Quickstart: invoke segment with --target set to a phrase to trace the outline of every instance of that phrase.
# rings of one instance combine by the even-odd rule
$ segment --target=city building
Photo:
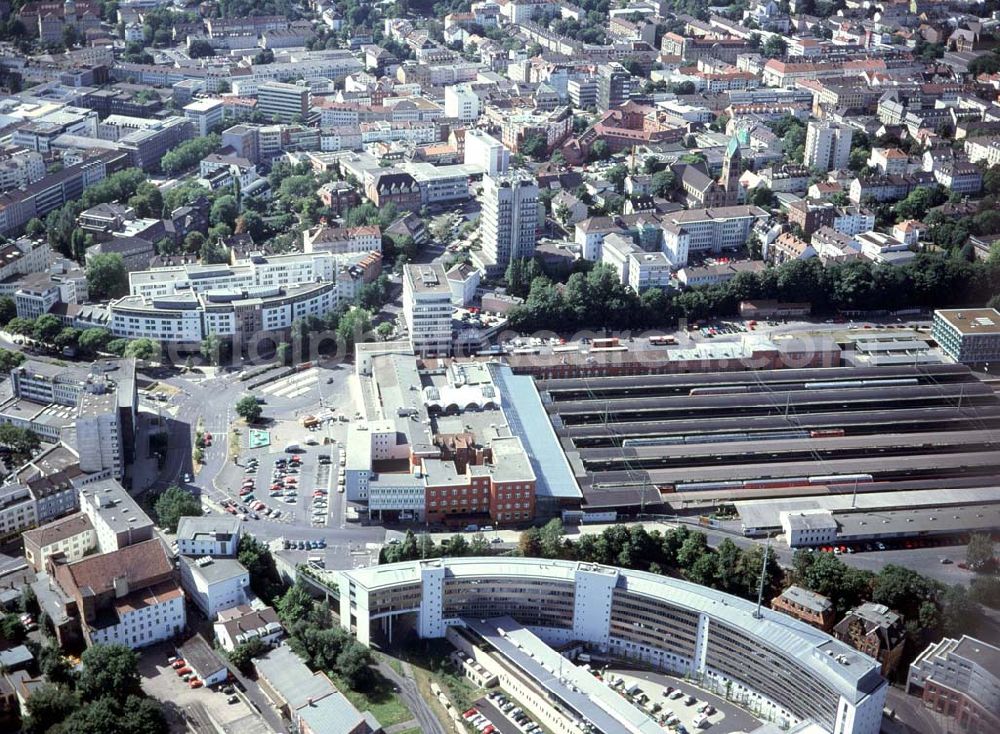
[[[241,518],[221,515],[212,515],[200,517],[182,516],[178,523],[176,535],[177,550],[180,555],[200,557],[208,556],[215,557],[236,556],[242,529]]]
[[[439,263],[425,264],[408,264],[404,267],[403,280],[403,311],[413,352],[422,356],[433,356],[446,355],[451,352],[452,338],[451,324],[453,308],[451,301],[451,288],[443,266]]]
[[[735,206],[710,209],[694,209],[663,215],[663,250],[675,268],[687,265],[690,255],[719,254],[726,250],[739,250],[745,245],[755,223],[769,216],[764,210],[754,206]]]
[[[226,662],[212,647],[200,633],[186,640],[176,648],[177,655],[183,659],[186,667],[191,669],[193,677],[198,679],[207,687],[220,686],[226,682],[231,674]]]
[[[598,93],[597,98],[597,104],[599,112],[606,112],[628,101],[632,93],[634,80],[630,72],[618,62],[612,62],[607,64],[603,64],[598,67],[597,80]]]
[[[537,182],[530,174],[513,171],[495,176],[485,176],[483,180],[481,231],[482,245],[482,261],[488,274],[495,275],[503,273],[512,260],[532,257],[537,243],[537,232],[539,224],[539,190]]]
[[[24,532],[22,538],[24,545],[25,558],[36,572],[43,571],[49,558],[54,557],[64,558],[68,562],[75,562],[97,549],[97,536],[93,525],[88,516],[82,513],[75,513],[35,529]]]
[[[184,106],[184,116],[195,124],[198,136],[205,137],[218,125],[222,123],[223,119],[224,106],[221,99],[207,98],[196,100]]]
[[[444,112],[446,117],[456,119],[463,123],[473,123],[479,118],[481,110],[481,100],[469,83],[458,84],[446,86],[444,90]]]
[[[984,734],[1000,730],[1000,648],[964,634],[960,639],[946,638],[927,647],[910,665],[906,688],[907,693],[920,695],[926,707],[954,721],[959,730],[973,734]]]
[[[574,561],[488,558],[443,558],[332,572],[339,589],[341,624],[366,645],[379,640],[391,641],[399,628],[414,629],[421,638],[444,638],[452,627],[463,626],[477,632],[486,619],[509,617],[528,628],[547,646],[559,647],[571,643],[596,653],[625,658],[698,681],[698,685],[733,700],[750,702],[765,719],[785,721],[788,726],[810,721],[818,731],[845,734],[877,734],[888,687],[873,660],[811,626],[739,598],[665,576]],[[573,707],[568,725],[605,731],[644,732],[636,718],[629,717],[610,730],[600,711]],[[550,674],[532,679],[544,684]],[[535,659],[546,654],[540,647]]]
[[[782,612],[799,620],[825,631],[829,631],[832,627],[835,620],[832,602],[827,597],[795,585],[787,587],[780,595],[772,599],[771,609]]]
[[[193,558],[181,555],[179,564],[181,584],[186,594],[210,621],[214,621],[219,612],[249,602],[249,574],[246,568],[235,559],[205,557]]]
[[[995,309],[988,308],[974,309],[935,309],[932,330],[932,336],[946,353],[957,361],[966,364],[986,364],[1000,361],[1000,313]]]
[[[867,602],[849,612],[834,628],[832,634],[838,639],[879,662],[883,676],[890,676],[899,665],[905,644],[906,636],[905,627],[901,617],[884,605]]]
[[[252,639],[257,638],[270,645],[276,645],[284,634],[284,629],[280,622],[276,611],[271,607],[256,608],[246,605],[239,605],[219,612],[217,619],[213,626],[216,638],[223,649],[230,652],[237,646]]]
[[[257,109],[266,121],[290,122],[296,119],[301,120],[308,116],[310,101],[309,87],[275,81],[264,81],[257,86],[257,94],[258,100]]]
[[[80,509],[90,519],[95,532],[99,552],[105,554],[153,539],[153,523],[131,495],[114,479],[103,479],[79,488]]]
[[[823,171],[847,169],[850,160],[852,133],[852,127],[827,120],[820,121],[810,120],[807,125],[804,161],[806,166]]]
[[[292,721],[296,730],[304,734],[325,734],[329,732],[344,732],[348,734],[375,734],[382,731],[381,725],[369,711],[359,712],[334,685],[323,671],[313,673],[287,645],[280,645],[254,661],[254,666],[261,689],[283,715]]]
[[[184,593],[173,580],[174,568],[160,540],[152,539],[107,553],[91,555],[73,563],[62,563],[50,558],[47,566],[48,576],[71,603],[70,618],[78,626],[87,645],[100,644],[120,644],[136,649],[166,640],[179,634],[186,626]]]
[[[500,141],[483,131],[474,128],[470,128],[465,130],[464,145],[464,164],[480,167],[488,176],[496,176],[504,173],[509,169],[510,152]]]

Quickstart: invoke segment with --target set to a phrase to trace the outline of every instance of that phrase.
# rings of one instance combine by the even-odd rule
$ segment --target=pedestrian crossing
[[[306,394],[317,385],[320,371],[316,368],[312,368],[301,373],[289,376],[259,388],[259,392],[276,397],[285,398],[294,398]]]

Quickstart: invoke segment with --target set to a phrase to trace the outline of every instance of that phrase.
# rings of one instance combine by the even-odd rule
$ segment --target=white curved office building
[[[642,660],[663,670],[698,679],[703,687],[742,702],[765,718],[795,723],[808,722],[831,734],[878,734],[888,683],[881,677],[877,662],[817,629],[764,607],[756,617],[756,604],[698,585],[653,574],[588,563],[522,558],[456,558],[408,562],[337,572],[341,623],[354,631],[362,643],[389,639],[411,628],[424,638],[444,638],[448,626],[463,625],[464,621],[510,616],[552,647],[577,642],[605,655]]]

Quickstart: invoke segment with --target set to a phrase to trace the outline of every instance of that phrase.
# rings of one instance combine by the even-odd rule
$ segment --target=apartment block
[[[485,176],[483,180],[483,201],[481,225],[483,262],[490,272],[503,273],[511,260],[532,257],[537,243],[537,231],[539,219],[539,191],[536,178],[518,170],[496,176]]]
[[[823,171],[847,169],[850,159],[852,132],[852,127],[825,120],[821,121],[811,120],[807,126],[804,161],[807,166]]]
[[[403,311],[409,333],[410,343],[415,354],[426,356],[448,355],[451,351],[452,337],[451,321],[453,309],[451,302],[451,291],[443,265],[439,263],[427,264],[409,264],[405,266],[403,277]]]

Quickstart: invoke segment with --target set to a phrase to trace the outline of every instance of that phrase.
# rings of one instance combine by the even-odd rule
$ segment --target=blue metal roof
[[[581,498],[582,493],[554,430],[531,377],[514,375],[509,365],[494,362],[489,364],[490,374],[501,395],[501,408],[512,434],[520,438],[527,453],[536,478],[536,497]]]

